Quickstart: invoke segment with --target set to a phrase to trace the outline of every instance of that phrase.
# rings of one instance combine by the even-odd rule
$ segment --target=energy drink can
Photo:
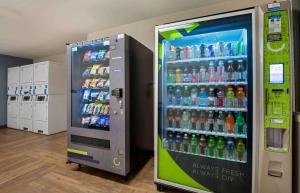
[[[190,50],[189,46],[185,46],[183,49],[184,53],[184,58],[182,59],[189,59],[189,50]]]
[[[200,57],[202,58],[206,57],[206,50],[207,46],[205,44],[201,44],[200,47]]]

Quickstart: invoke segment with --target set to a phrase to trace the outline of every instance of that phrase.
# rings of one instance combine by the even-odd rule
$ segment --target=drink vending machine
[[[153,52],[131,37],[124,34],[117,35],[97,40],[83,42],[72,44],[68,47],[69,57],[69,70],[68,125],[68,161],[97,168],[121,175],[126,176],[147,157],[149,152],[153,151],[153,86]]]
[[[158,190],[163,190],[166,185],[195,192],[238,193],[245,193],[290,192],[290,183],[289,161],[291,154],[289,147],[290,139],[291,80],[290,75],[291,63],[290,59],[288,2],[282,3],[265,6],[173,23],[156,27],[155,105],[155,180]],[[278,185],[282,187],[276,189]]]

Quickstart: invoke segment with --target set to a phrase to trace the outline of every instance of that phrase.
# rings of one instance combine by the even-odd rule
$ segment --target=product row
[[[247,47],[243,41],[226,42],[220,41],[219,42],[210,44],[206,44],[204,43],[195,45],[183,46],[176,47],[172,45],[169,46],[169,51],[168,49],[169,54],[167,59],[170,61],[178,60],[182,60],[199,58],[216,57],[233,56],[237,56],[246,55],[247,53]]]
[[[82,88],[85,89],[89,88],[93,89],[97,88],[101,89],[105,88],[103,89],[108,89],[110,86],[110,80],[108,79],[99,78],[96,78],[92,79],[86,79],[82,85]]]
[[[207,112],[203,110],[199,111],[193,110],[167,109],[167,127],[172,128],[188,129],[197,130],[203,130],[213,132],[219,132],[233,134],[233,133],[238,134],[246,134],[247,130],[247,126],[245,117],[244,117],[243,113],[239,112],[235,114],[231,112],[226,113],[222,111],[217,112],[213,111],[209,111]]]
[[[242,139],[236,139],[229,137],[227,138],[201,135],[199,136],[194,134],[190,136],[189,134],[185,133],[185,134],[169,132],[167,133],[167,137],[163,139],[163,144],[164,148],[170,150],[207,156],[212,157],[227,159],[231,160],[246,161],[246,150],[245,141]]]
[[[237,86],[234,90],[234,86],[229,86],[225,89],[221,87],[217,88],[201,86],[199,89],[195,86],[190,87],[188,86],[182,86],[184,87],[178,86],[174,87],[172,86],[168,86],[167,89],[168,104],[171,105],[195,106],[208,107],[219,107],[236,108],[234,107],[241,108],[245,108],[247,105],[247,100],[245,92],[243,86]],[[225,96],[225,90],[227,91]]]
[[[195,66],[191,67],[186,66],[184,67],[173,67],[175,68],[170,67],[168,68],[167,81],[169,83],[188,83],[209,82],[233,82],[237,81],[239,82],[243,82],[247,80],[247,72],[244,66],[244,60],[238,60],[234,68],[233,60],[228,60],[225,69],[224,61],[220,60],[217,65],[214,61],[210,61],[208,66],[200,63],[200,67]]]
[[[101,50],[95,51],[89,50],[84,53],[82,60],[82,62],[86,63],[93,62],[97,62],[107,59],[109,59],[110,55],[108,49],[99,49]]]
[[[87,67],[84,71],[83,70],[82,77],[97,76],[108,76],[110,71],[110,68],[108,67],[102,67],[104,66],[100,64],[96,64],[91,67]]]
[[[82,117],[81,122],[82,125],[88,127],[93,127],[100,128],[109,129],[110,121],[110,117],[105,115],[100,115],[102,116],[96,116]]]
[[[106,104],[98,103],[90,103],[88,104],[83,104],[83,106],[81,112],[82,115],[91,115],[98,116],[105,115],[109,115],[110,109],[110,105]]]
[[[92,102],[105,103],[109,103],[110,101],[110,93],[105,91],[89,89],[85,89],[83,92],[82,98],[82,102]]]

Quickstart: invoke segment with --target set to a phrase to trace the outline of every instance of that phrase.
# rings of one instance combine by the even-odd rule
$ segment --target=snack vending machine
[[[69,68],[70,76],[68,110],[68,161],[97,168],[121,175],[125,176],[143,160],[146,158],[149,152],[153,151],[153,98],[152,94],[153,74],[153,55],[151,51],[131,37],[124,34],[121,34],[111,37],[90,41],[71,44],[68,49],[69,55]]]

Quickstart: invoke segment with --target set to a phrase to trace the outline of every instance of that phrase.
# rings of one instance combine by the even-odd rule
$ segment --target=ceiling
[[[217,1],[201,0],[0,0],[0,53],[3,54],[29,58],[36,58],[53,55],[64,52],[66,48],[65,45],[66,42],[74,42],[86,39],[87,33],[128,23],[190,9]]]

